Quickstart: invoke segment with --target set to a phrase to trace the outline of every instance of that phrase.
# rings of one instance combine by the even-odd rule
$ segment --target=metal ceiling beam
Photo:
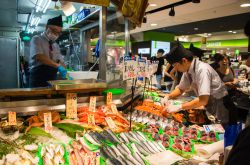
[[[153,10],[146,12],[145,15],[150,14],[151,14],[162,11],[163,10],[169,9],[169,8],[178,6],[188,3],[192,2],[192,0],[183,0],[181,1],[167,5]]]

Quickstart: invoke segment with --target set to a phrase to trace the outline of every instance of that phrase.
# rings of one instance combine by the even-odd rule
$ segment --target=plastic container
[[[99,72],[89,71],[75,71],[73,72],[68,72],[69,76],[71,76],[73,79],[74,80],[90,79],[97,79],[98,73]]]

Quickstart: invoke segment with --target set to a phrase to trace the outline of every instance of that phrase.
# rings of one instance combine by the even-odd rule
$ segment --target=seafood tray
[[[49,84],[56,90],[68,90],[85,89],[100,89],[107,88],[107,83],[105,82],[98,81],[94,79],[87,79],[85,80],[62,80],[48,81]]]

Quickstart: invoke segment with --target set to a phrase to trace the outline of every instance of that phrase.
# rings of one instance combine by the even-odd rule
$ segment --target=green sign
[[[213,56],[216,52],[216,50],[212,50],[212,51]]]
[[[235,51],[236,56],[237,55],[241,54],[240,53],[240,52],[237,48]]]

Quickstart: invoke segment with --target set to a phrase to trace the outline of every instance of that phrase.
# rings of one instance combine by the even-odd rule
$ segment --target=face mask
[[[51,32],[52,31],[48,28],[46,32],[46,34],[48,38],[48,39],[53,41],[57,40],[59,36],[54,34],[55,33]]]

